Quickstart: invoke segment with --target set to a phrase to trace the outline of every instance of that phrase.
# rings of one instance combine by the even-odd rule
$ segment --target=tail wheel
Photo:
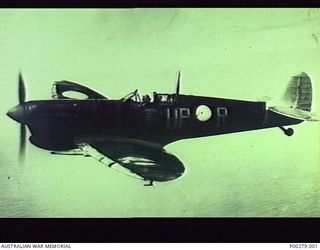
[[[294,130],[291,128],[285,129],[284,127],[280,127],[280,128],[284,133],[284,134],[288,136],[292,136],[294,134]]]
[[[292,136],[294,134],[294,130],[292,128],[288,128],[285,132],[286,135],[288,136]]]

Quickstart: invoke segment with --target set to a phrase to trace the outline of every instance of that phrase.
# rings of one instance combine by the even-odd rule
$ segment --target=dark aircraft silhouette
[[[312,85],[310,77],[305,73],[294,76],[289,83],[280,105],[270,107],[263,101],[256,102],[221,98],[186,95],[180,94],[180,71],[177,82],[176,93],[172,94],[161,94],[154,92],[151,99],[147,94],[141,99],[137,90],[118,100],[110,100],[106,97],[82,85],[68,81],[59,81],[54,83],[52,89],[52,100],[25,101],[25,86],[20,72],[19,75],[19,104],[8,111],[7,115],[21,124],[20,143],[20,156],[24,157],[26,132],[25,124],[31,132],[30,142],[38,147],[52,151],[53,154],[90,156],[112,168],[125,170],[130,174],[150,182],[148,185],[152,185],[154,181],[161,182],[173,180],[183,175],[185,169],[183,164],[177,157],[165,151],[164,146],[177,140],[275,127],[280,127],[287,136],[291,136],[294,132],[292,128],[285,129],[284,126],[293,125],[300,123],[306,120],[315,120],[314,115],[311,111],[312,103]],[[74,92],[85,95],[86,99],[76,99],[69,96]]]

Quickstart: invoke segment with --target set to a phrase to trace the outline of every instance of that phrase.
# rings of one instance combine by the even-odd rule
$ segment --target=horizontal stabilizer
[[[302,110],[297,108],[285,107],[269,107],[269,111],[270,110],[276,113],[287,116],[292,118],[309,121],[318,121],[318,120],[315,113],[307,111]]]

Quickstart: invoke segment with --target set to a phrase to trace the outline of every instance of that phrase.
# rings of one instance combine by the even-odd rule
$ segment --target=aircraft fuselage
[[[12,118],[28,126],[32,134],[30,141],[39,147],[51,150],[67,150],[76,148],[75,139],[80,136],[118,136],[146,141],[162,145],[162,146],[181,139],[223,134],[251,130],[289,125],[300,123],[301,120],[283,116],[271,111],[267,110],[265,102],[255,102],[216,98],[185,95],[170,95],[171,100],[164,101],[142,102],[100,99],[94,100],[54,100],[32,101],[26,102],[15,107],[11,112]]]

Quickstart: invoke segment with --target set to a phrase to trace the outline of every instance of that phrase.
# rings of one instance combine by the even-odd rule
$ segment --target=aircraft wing
[[[123,138],[114,138],[110,137],[104,138],[98,137],[96,138],[90,137],[80,139],[78,143],[77,143],[85,156],[90,156],[111,168],[138,178],[151,181],[163,182],[173,180],[183,175],[185,169],[183,163],[175,156],[169,153],[160,146],[140,141]]]

